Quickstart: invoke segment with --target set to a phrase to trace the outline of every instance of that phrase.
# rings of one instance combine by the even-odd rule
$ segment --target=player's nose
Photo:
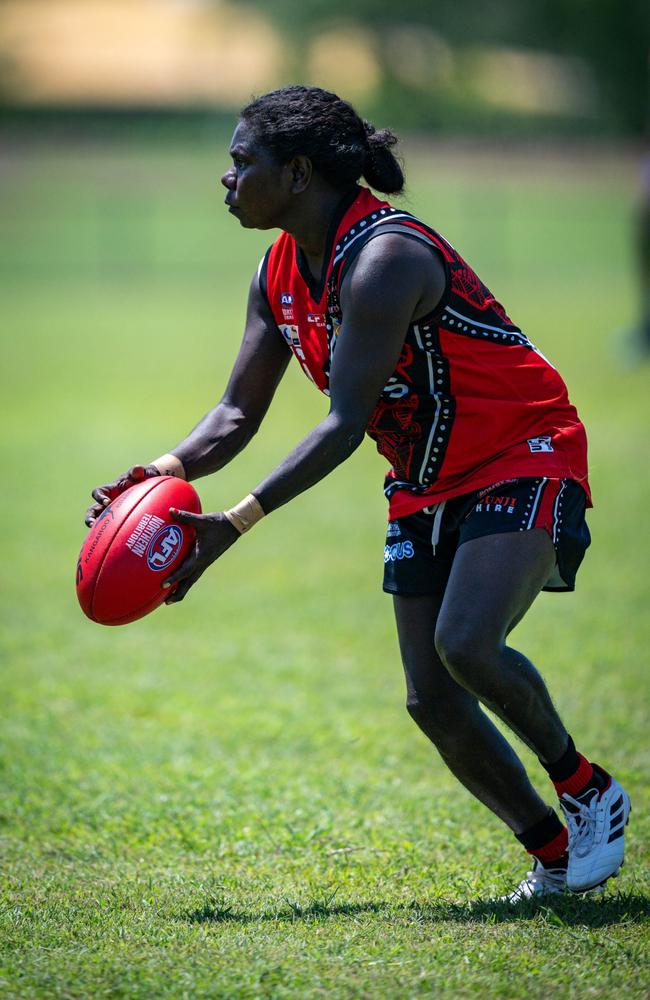
[[[234,189],[236,185],[235,180],[235,173],[233,168],[229,168],[221,177],[221,182],[223,186],[230,190]]]

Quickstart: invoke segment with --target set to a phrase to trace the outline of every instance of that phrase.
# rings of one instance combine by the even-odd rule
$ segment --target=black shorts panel
[[[389,522],[384,552],[384,592],[406,595],[444,594],[457,549],[466,541],[492,534],[543,528],[549,535],[556,551],[556,566],[542,590],[551,591],[572,591],[575,587],[575,576],[590,541],[589,531],[585,520],[586,496],[581,486],[573,480],[519,478],[474,491]]]

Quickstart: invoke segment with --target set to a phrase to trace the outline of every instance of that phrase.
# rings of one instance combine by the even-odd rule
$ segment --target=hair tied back
[[[361,119],[351,105],[333,93],[320,88],[292,85],[258,97],[241,109],[240,118],[251,126],[257,140],[264,145],[279,163],[286,163],[294,156],[301,154],[309,157],[315,170],[333,186],[343,191],[363,177],[372,188],[383,193],[398,194],[403,190],[404,178],[401,166],[391,150],[398,138],[389,130],[377,130],[374,125]]]

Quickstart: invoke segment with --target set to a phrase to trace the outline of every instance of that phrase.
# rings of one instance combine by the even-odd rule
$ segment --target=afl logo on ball
[[[166,525],[155,534],[149,545],[147,553],[147,563],[149,568],[154,571],[160,571],[170,566],[176,557],[181,547],[183,540],[183,533],[180,527],[173,525]]]

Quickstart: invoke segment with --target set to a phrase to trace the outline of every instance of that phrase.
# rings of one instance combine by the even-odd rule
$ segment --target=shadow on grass
[[[385,920],[397,920],[418,923],[478,923],[495,924],[539,918],[559,927],[578,926],[596,928],[625,923],[642,923],[650,917],[650,899],[646,896],[634,893],[616,893],[595,900],[569,897],[550,898],[541,903],[526,901],[513,905],[493,900],[477,900],[463,904],[440,900],[425,903],[393,904],[383,901],[360,903],[333,903],[329,901],[315,901],[305,906],[289,901],[275,909],[257,913],[238,910],[233,907],[207,901],[202,907],[185,913],[181,919],[194,924],[247,924],[263,922],[277,922],[315,921],[335,918],[373,915]]]

